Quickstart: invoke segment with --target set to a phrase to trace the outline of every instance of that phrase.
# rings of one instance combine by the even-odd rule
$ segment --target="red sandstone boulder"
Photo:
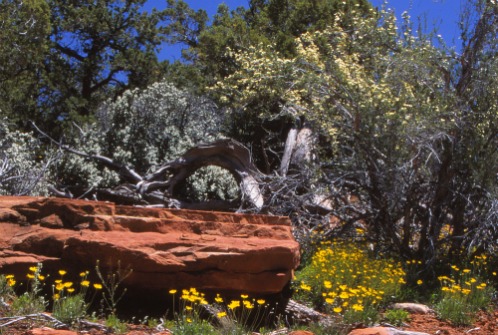
[[[46,270],[64,269],[73,273],[94,269],[98,259],[104,271],[115,267],[118,261],[125,267],[133,269],[132,275],[127,278],[123,285],[140,290],[167,290],[173,288],[195,287],[200,290],[209,290],[222,292],[237,291],[257,295],[279,293],[290,282],[294,269],[299,265],[299,245],[292,236],[289,218],[281,217],[215,212],[118,206],[112,203],[56,198],[0,197],[0,273],[12,273],[22,279],[30,266],[42,261]]]

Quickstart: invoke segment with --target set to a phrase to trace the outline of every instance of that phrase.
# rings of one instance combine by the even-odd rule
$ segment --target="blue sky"
[[[454,46],[459,50],[460,44],[458,37],[458,22],[461,5],[467,1],[463,0],[388,0],[388,7],[393,8],[398,17],[405,11],[408,11],[414,21],[419,18],[426,22],[427,29],[437,28],[438,32],[444,39],[449,46]],[[201,9],[205,9],[211,18],[216,12],[218,5],[222,3],[226,3],[231,10],[241,6],[247,7],[249,0],[183,0],[196,10]],[[181,47],[165,45],[160,54],[160,59],[166,59],[173,60],[180,59],[180,51]],[[146,7],[162,9],[165,7],[166,0],[149,0]],[[369,0],[374,6],[379,7],[384,3],[384,0]]]

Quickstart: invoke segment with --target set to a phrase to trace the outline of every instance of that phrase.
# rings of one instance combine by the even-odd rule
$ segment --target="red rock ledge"
[[[127,278],[124,285],[135,289],[160,290],[194,287],[198,289],[222,292],[237,291],[258,295],[279,293],[288,284],[299,262],[299,245],[292,236],[290,221],[287,217],[283,217],[202,211],[131,207],[105,202],[55,198],[25,197],[0,197],[0,274],[14,274],[18,278],[25,278],[28,267],[42,261],[45,271],[64,269],[72,273],[94,269],[98,259],[103,270],[115,268],[119,259],[122,266],[133,269],[132,275]]]

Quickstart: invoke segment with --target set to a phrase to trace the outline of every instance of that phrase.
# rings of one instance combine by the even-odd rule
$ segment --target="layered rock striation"
[[[21,278],[25,276],[29,267],[41,261],[46,271],[66,270],[73,273],[94,269],[98,260],[103,272],[115,269],[118,263],[133,270],[123,284],[131,289],[153,291],[194,287],[198,289],[216,292],[241,292],[257,295],[273,294],[281,292],[291,280],[294,271],[299,263],[299,245],[292,236],[290,221],[285,217],[188,210],[181,210],[157,208],[144,208],[116,205],[112,203],[58,198],[18,197],[0,197],[0,273],[11,273]]]

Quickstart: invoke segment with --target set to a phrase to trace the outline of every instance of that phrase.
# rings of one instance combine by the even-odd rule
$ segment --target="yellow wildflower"
[[[311,291],[311,286],[307,285],[303,282],[302,282],[300,286],[301,289],[305,291]]]
[[[363,305],[357,304],[353,304],[352,309],[355,311],[363,311],[364,309]]]
[[[342,299],[348,299],[350,296],[348,293],[343,291],[343,292],[340,293],[339,297]]]
[[[244,302],[243,300],[243,303],[245,307],[245,308],[249,309],[253,309],[254,307],[254,305],[249,301],[245,300]]]
[[[232,300],[230,304],[227,307],[232,310],[233,310],[238,307],[240,307],[240,301],[236,300]]]

